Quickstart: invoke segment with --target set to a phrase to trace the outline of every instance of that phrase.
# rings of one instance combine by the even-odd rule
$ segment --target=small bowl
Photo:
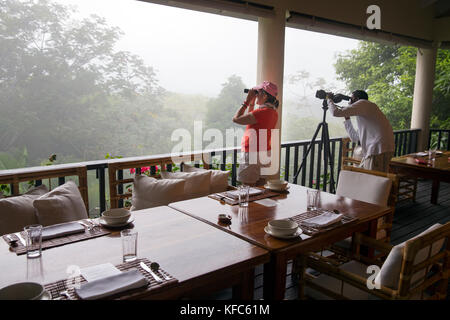
[[[103,212],[101,215],[105,222],[112,225],[125,223],[129,218],[131,214],[130,211],[124,208],[115,208]]]
[[[0,289],[0,300],[38,300],[44,297],[45,292],[44,288],[41,284],[33,282],[19,282],[21,283],[16,283]]]
[[[293,221],[285,219],[276,219],[278,220],[273,220],[268,223],[268,226],[271,232],[278,235],[283,236],[288,236],[293,234],[297,231],[298,227],[297,223]]]
[[[287,181],[281,180],[268,180],[267,183],[270,188],[283,189],[285,189],[287,187],[288,183]]]

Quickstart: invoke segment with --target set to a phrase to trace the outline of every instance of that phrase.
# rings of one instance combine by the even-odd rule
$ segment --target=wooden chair
[[[450,270],[450,222],[443,225],[434,226],[416,237],[394,247],[386,243],[368,237],[359,233],[355,234],[355,246],[356,250],[352,260],[345,264],[338,266],[331,260],[313,253],[304,256],[301,260],[301,275],[299,281],[299,297],[303,300],[306,296],[318,299],[386,299],[390,300],[403,299],[445,299],[447,292]],[[360,245],[369,246],[378,251],[384,252],[387,256],[386,260],[381,259],[371,260],[359,254]],[[312,268],[321,275],[312,275],[307,268]],[[373,269],[368,269],[369,265]],[[382,268],[377,270],[377,266]]]
[[[8,184],[12,186],[11,191],[11,196],[16,196],[20,195],[20,183],[25,182],[34,181],[34,185],[40,185],[44,179],[58,178],[58,184],[61,185],[65,183],[65,178],[68,177],[74,176],[78,177],[78,187],[88,212],[89,205],[88,198],[87,169],[85,165],[71,164],[62,164],[56,165],[6,170],[0,171],[0,184]]]
[[[119,201],[131,198],[133,193],[127,191],[123,192],[123,185],[133,183],[134,179],[132,178],[123,178],[123,170],[135,169],[135,174],[140,174],[141,167],[147,167],[160,166],[161,170],[170,171],[172,166],[176,163],[202,161],[204,169],[209,169],[209,155],[201,153],[193,153],[174,158],[170,154],[163,156],[159,155],[155,157],[152,156],[148,157],[141,157],[121,159],[114,159],[108,163],[110,200],[110,208],[119,208]],[[160,175],[153,174],[152,177],[160,179]]]
[[[417,178],[411,177],[402,174],[398,174],[398,178],[397,203],[411,199],[414,203],[417,189]],[[350,138],[342,138],[342,155],[341,166],[359,166],[361,162],[361,158],[359,156],[355,156],[354,152],[356,147],[355,143],[351,142]]]

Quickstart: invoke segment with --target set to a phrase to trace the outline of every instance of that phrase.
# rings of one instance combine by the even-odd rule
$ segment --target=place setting
[[[116,208],[104,211],[98,219],[98,223],[105,228],[109,228],[114,229],[127,227],[134,222],[134,217],[128,209],[122,208]]]
[[[122,246],[122,257],[123,263],[115,266],[109,262],[80,269],[80,274],[75,277],[58,281],[45,285],[45,289],[51,294],[52,299],[59,300],[85,300],[108,299],[125,299],[132,298],[138,295],[157,292],[179,282],[178,280],[161,268],[159,264],[155,261],[151,261],[145,258],[138,258],[137,253],[138,233],[131,229],[126,229],[121,231]]]
[[[225,202],[227,204],[232,205],[236,205],[238,204],[242,207],[248,206],[248,203],[254,201],[272,197],[280,195],[278,193],[272,192],[269,190],[264,189],[266,188],[251,187],[247,185],[241,185],[235,190],[212,194],[207,196],[213,199]]]
[[[286,240],[291,239],[298,239],[303,232],[303,231],[299,226],[297,222],[287,219],[276,219],[268,222],[267,226],[264,227],[264,231],[271,236],[277,238]]]

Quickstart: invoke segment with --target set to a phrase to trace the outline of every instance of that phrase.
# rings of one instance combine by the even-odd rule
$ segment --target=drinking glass
[[[318,207],[319,199],[320,195],[320,191],[316,189],[308,189],[307,192],[307,210],[316,210]]]
[[[42,244],[42,225],[32,225],[24,227],[26,238],[27,258],[37,258],[41,256]]]
[[[137,239],[138,233],[130,229],[126,229],[121,231],[122,244],[123,252],[123,262],[128,262],[135,261],[137,258]]]
[[[249,197],[249,191],[250,187],[246,185],[242,185],[238,187],[239,199],[239,206],[242,207],[248,207]]]
[[[430,148],[428,151],[428,160],[431,162],[435,160],[436,156],[436,150],[438,149],[434,148]]]

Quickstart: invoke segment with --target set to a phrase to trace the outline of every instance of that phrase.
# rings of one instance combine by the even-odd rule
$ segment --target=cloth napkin
[[[42,240],[45,240],[60,237],[67,235],[84,232],[85,230],[84,226],[77,222],[68,222],[70,223],[65,223],[48,226],[43,228],[42,231]]]
[[[233,191],[229,191],[225,192],[225,195],[230,197],[234,199],[238,199],[239,197],[239,190],[235,190]],[[250,188],[249,191],[249,197],[258,195],[262,193],[263,191],[262,189],[254,188]]]
[[[418,152],[414,155],[419,156],[427,156],[428,154],[428,152]]]
[[[332,212],[327,212],[315,217],[307,219],[302,221],[301,224],[308,227],[321,228],[326,227],[335,223],[339,222],[342,218],[343,214],[336,214]]]
[[[148,285],[148,282],[144,276],[137,269],[133,269],[128,271],[115,275],[96,280],[83,284],[79,289],[75,289],[76,292],[81,299],[90,300],[99,299],[103,298],[119,293],[129,290],[134,289],[140,288]]]

